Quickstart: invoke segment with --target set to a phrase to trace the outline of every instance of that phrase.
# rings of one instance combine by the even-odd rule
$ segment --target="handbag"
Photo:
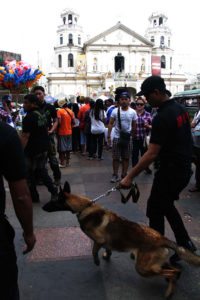
[[[121,123],[120,112],[120,108],[118,108],[118,120],[120,132],[119,143],[122,147],[128,147],[128,146],[130,142],[131,134],[128,132],[123,132],[122,129]]]
[[[195,137],[200,137],[200,119],[199,119],[196,124],[194,128],[192,130],[192,136]]]

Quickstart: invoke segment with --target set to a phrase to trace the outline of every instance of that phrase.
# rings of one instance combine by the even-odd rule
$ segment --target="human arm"
[[[144,170],[153,162],[160,152],[161,146],[157,144],[149,144],[148,150],[145,153],[141,158],[136,166],[132,168],[128,174],[120,183],[120,187],[124,188],[128,188],[131,186],[132,180]]]
[[[26,172],[23,152],[19,138],[15,130],[9,130],[8,135],[5,142],[4,148],[6,149],[5,156],[1,160],[1,167],[2,173],[8,182],[10,190],[12,200],[17,217],[22,227],[23,231],[24,239],[27,246],[25,253],[31,251],[34,246],[35,242],[35,237],[33,231],[32,208],[32,202],[29,190],[27,184],[26,179]]]
[[[20,134],[20,138],[21,142],[23,148],[25,148],[28,142],[30,135],[30,133],[27,133],[23,132]]]
[[[134,119],[132,122],[132,127],[131,131],[133,138],[135,136],[137,127],[137,123]]]
[[[25,254],[31,251],[33,248],[35,244],[36,240],[33,230],[33,217],[32,206],[32,202],[30,194],[27,183],[25,179],[19,179],[21,180],[13,181],[8,181],[13,204],[15,211],[17,217],[20,223],[23,230],[23,234],[24,240],[26,244],[26,248],[23,253]]]
[[[111,133],[115,120],[113,117],[111,117],[108,125],[108,133],[107,137],[108,141],[108,144],[110,144],[111,138]]]

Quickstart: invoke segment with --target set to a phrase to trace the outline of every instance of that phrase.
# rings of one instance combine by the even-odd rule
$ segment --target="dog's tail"
[[[170,240],[166,239],[166,243],[165,246],[169,248],[174,250],[180,257],[180,258],[188,263],[196,266],[200,266],[200,256],[199,256],[196,254],[183,247],[179,246],[174,242]]]

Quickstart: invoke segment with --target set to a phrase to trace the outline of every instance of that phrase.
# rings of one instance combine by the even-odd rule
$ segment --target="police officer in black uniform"
[[[191,166],[192,148],[191,129],[188,114],[184,107],[174,101],[169,99],[169,94],[167,90],[163,79],[158,76],[150,76],[141,84],[141,91],[137,95],[139,96],[144,95],[149,103],[152,107],[158,107],[158,113],[153,120],[150,144],[147,152],[142,157],[138,163],[120,183],[121,187],[128,188],[131,184],[134,177],[144,170],[159,156],[160,165],[155,175],[149,199],[147,205],[147,215],[149,219],[149,226],[164,235],[164,218],[167,219],[173,231],[178,244],[192,251],[197,250],[192,242],[187,232],[180,215],[173,202],[179,198],[179,194],[189,182],[191,175]],[[175,263],[180,259],[176,254],[171,257],[171,263]]]
[[[27,248],[24,253],[30,252],[33,248],[36,240],[33,232],[32,211],[32,203],[29,190],[26,181],[26,175],[23,151],[19,138],[15,130],[7,124],[0,122],[0,279],[0,299],[5,300],[19,300],[19,293],[17,281],[18,275],[18,271],[16,261],[16,257],[14,245],[14,230],[8,221],[7,217],[5,215],[5,204],[6,200],[3,177],[8,181],[9,186],[14,207],[16,215],[23,229],[23,235]]]

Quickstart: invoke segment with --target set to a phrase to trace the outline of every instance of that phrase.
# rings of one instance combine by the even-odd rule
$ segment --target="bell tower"
[[[161,57],[160,58],[161,68],[161,72],[172,72],[173,66],[173,52],[174,52],[171,47],[171,41],[172,35],[171,30],[168,26],[167,21],[168,19],[166,15],[162,13],[154,12],[149,18],[149,26],[146,31],[145,36],[147,39],[151,41],[154,45],[153,49],[152,50],[152,55]]]
[[[57,35],[56,46],[54,47],[55,59],[54,64],[55,68],[61,71],[65,72],[74,73],[76,69],[76,65],[77,55],[82,52],[83,42],[83,32],[82,28],[79,24],[79,15],[70,9],[64,9],[61,13],[61,24],[57,28]]]

